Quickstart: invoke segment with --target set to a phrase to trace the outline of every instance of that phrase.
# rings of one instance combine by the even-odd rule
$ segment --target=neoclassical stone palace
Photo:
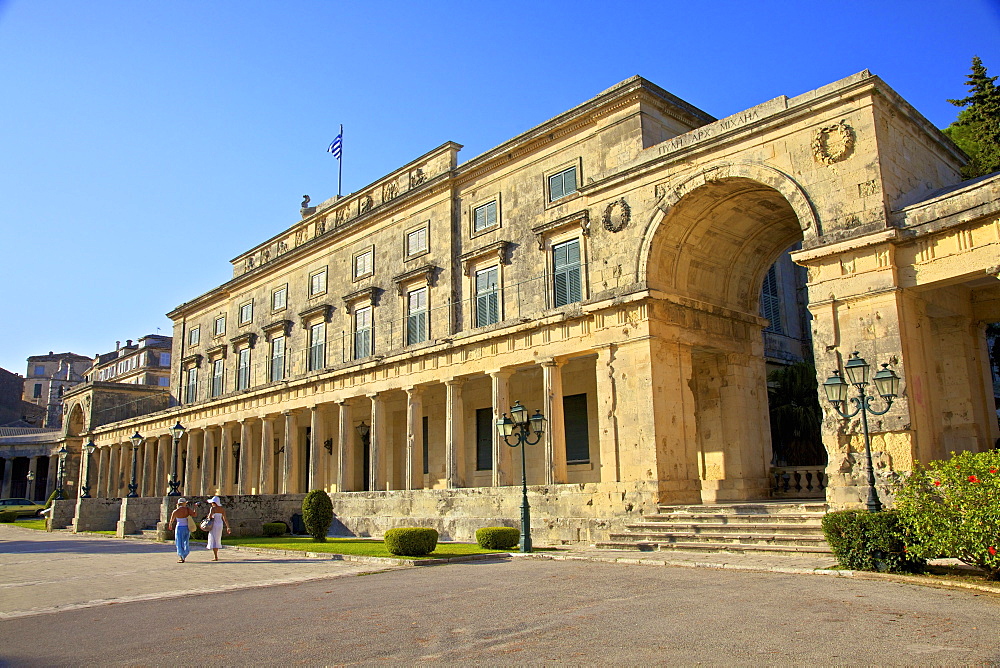
[[[461,165],[458,144],[447,143],[351,195],[301,207],[301,221],[233,259],[233,279],[174,309],[171,390],[176,406],[108,424],[93,424],[91,410],[100,388],[81,386],[66,397],[66,440],[72,453],[90,438],[98,449],[78,461],[97,504],[126,495],[136,434],[139,495],[162,497],[172,467],[170,426],[182,424],[177,467],[182,492],[191,495],[295,495],[317,487],[331,493],[338,521],[350,531],[375,534],[396,525],[438,526],[447,537],[468,538],[477,526],[517,520],[521,456],[497,438],[494,422],[517,402],[547,418],[546,438],[526,451],[529,493],[538,534],[553,540],[593,540],[658,505],[768,499],[772,487],[761,294],[772,265],[788,247],[801,244],[793,259],[808,268],[808,304],[821,382],[856,349],[873,364],[889,362],[903,380],[902,397],[872,427],[880,477],[952,450],[990,448],[998,435],[983,334],[984,323],[1000,320],[1000,178],[961,183],[962,152],[881,80],[866,71],[794,98],[782,96],[719,121],[637,76]],[[858,422],[844,422],[831,411],[825,422],[827,501],[836,506],[858,504],[864,482]]]

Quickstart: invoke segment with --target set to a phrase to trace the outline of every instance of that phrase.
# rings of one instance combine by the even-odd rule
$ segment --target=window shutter
[[[557,307],[582,300],[582,276],[580,264],[580,254],[579,239],[554,246],[553,251],[554,283],[553,281],[555,307]]]
[[[564,427],[565,431],[566,455],[567,463],[586,463],[590,461],[589,444],[589,426],[588,421],[587,398],[586,394],[563,396]]]
[[[555,200],[561,198],[564,194],[561,174],[557,174],[549,177],[550,200]]]

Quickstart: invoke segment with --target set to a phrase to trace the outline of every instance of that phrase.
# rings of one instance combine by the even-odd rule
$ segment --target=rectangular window
[[[248,389],[250,385],[250,347],[239,349],[238,358],[236,384],[236,389],[240,391]]]
[[[426,286],[407,292],[407,318],[406,329],[407,345],[413,345],[428,340],[427,322],[428,318],[428,290]]]
[[[326,292],[327,288],[327,272],[325,268],[323,270],[310,274],[309,293],[310,296],[320,295]]]
[[[226,328],[226,316],[220,316],[215,319],[214,324],[214,331],[213,329],[214,336],[221,336],[225,334]]]
[[[285,308],[287,303],[287,286],[284,286],[273,291],[272,296],[272,310],[281,310]]]
[[[494,424],[492,408],[476,409],[476,471],[492,470],[493,466],[493,432],[495,428]]]
[[[250,323],[253,318],[253,303],[250,301],[240,306],[239,313],[239,324],[244,325]]]
[[[220,359],[214,361],[212,371],[213,371],[211,387],[211,397],[218,397],[224,392],[224,361]]]
[[[161,376],[157,378],[157,385],[163,387],[169,387],[170,381],[169,377]]]
[[[497,323],[500,319],[498,279],[498,267],[493,267],[476,272],[475,280],[476,300],[475,317],[476,327],[481,327]]]
[[[366,306],[355,310],[354,351],[354,359],[361,359],[372,355],[373,351],[372,341],[373,337],[372,310],[372,306]]]
[[[45,369],[44,365],[36,365],[34,368],[34,376],[44,376],[45,374]]]
[[[554,294],[554,307],[560,307],[572,303],[579,302],[582,298],[582,286],[580,246],[579,239],[566,242],[553,246]]]
[[[277,336],[271,342],[270,375],[270,381],[279,381],[284,379],[285,369],[285,337]]]
[[[200,344],[200,327],[195,327],[190,330],[189,335],[189,345],[194,346]]]
[[[198,367],[192,367],[187,370],[187,375],[185,391],[185,403],[191,404],[197,401],[197,381]]]
[[[33,398],[40,398],[42,393],[42,383],[35,383],[33,390]]]
[[[761,316],[769,320],[769,324],[764,330],[778,334],[784,334],[784,330],[781,315],[781,300],[778,285],[776,265],[772,265],[765,277],[761,291],[760,312]]]
[[[405,254],[407,257],[422,253],[428,250],[428,227],[425,226],[411,231],[406,235],[405,250]]]
[[[355,256],[354,261],[354,278],[357,279],[373,274],[373,269],[374,251],[371,249]]]
[[[325,368],[325,323],[320,323],[310,327],[310,341],[307,370],[313,371]]]
[[[170,353],[159,353],[159,366],[169,367],[171,358]]]
[[[549,201],[554,201],[577,192],[576,177],[576,167],[572,167],[553,175],[548,178],[549,192]]]
[[[474,209],[473,216],[473,231],[478,232],[492,227],[497,224],[497,201],[493,200]]]
[[[564,423],[567,464],[590,463],[589,442],[589,429],[587,403],[587,394],[582,394],[563,396]]]

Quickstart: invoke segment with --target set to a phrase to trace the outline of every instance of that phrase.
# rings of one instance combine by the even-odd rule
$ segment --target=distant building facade
[[[170,387],[170,376],[172,336],[151,335],[142,336],[135,344],[129,339],[123,347],[118,343],[114,351],[98,355],[93,362],[93,366],[85,373],[88,381]]]
[[[58,353],[50,352],[46,355],[31,356],[27,360],[27,371],[23,386],[23,400],[45,408],[46,414],[43,426],[47,428],[58,428],[62,423],[62,397],[65,390],[83,381],[86,373],[92,363],[91,358],[73,353]]]

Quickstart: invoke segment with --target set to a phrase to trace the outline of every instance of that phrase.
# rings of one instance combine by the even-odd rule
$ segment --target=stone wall
[[[74,532],[89,531],[103,531],[116,530],[121,513],[122,498],[100,498],[92,497],[77,499],[76,512],[76,519],[74,525]]]
[[[116,528],[117,537],[138,533],[143,530],[156,527],[167,502],[167,498],[151,497],[139,497],[121,499],[120,513]]]
[[[261,536],[263,532],[263,523],[282,521],[291,529],[293,526],[293,516],[302,514],[302,504],[305,494],[285,494],[283,495],[242,495],[220,496],[232,530],[231,536]],[[159,539],[163,539],[171,534],[167,526],[176,502],[170,497],[165,497],[157,526]],[[187,497],[190,506],[196,510],[196,521],[200,522],[208,513],[207,497]]]

